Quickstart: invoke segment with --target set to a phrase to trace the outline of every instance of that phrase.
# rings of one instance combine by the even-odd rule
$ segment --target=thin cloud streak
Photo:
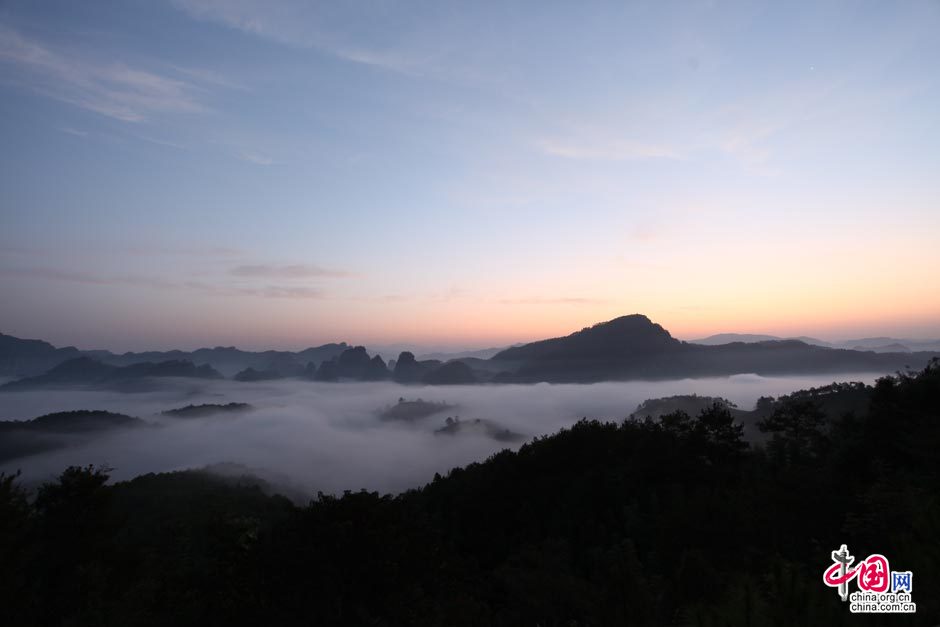
[[[26,278],[52,280],[91,285],[128,285],[164,289],[172,288],[176,285],[169,281],[153,277],[133,275],[101,276],[83,272],[63,270],[45,267],[21,267],[17,268],[0,268],[0,277],[13,278]]]
[[[33,75],[32,88],[48,97],[125,122],[138,123],[157,113],[196,113],[206,111],[206,107],[194,96],[195,87],[189,83],[119,63],[99,63],[54,50],[38,42],[32,40],[7,27],[0,25],[0,60],[16,65]]]
[[[156,277],[141,275],[122,275],[106,276],[89,273],[63,270],[45,267],[22,267],[18,268],[0,268],[0,278],[24,278],[59,281],[86,285],[105,286],[125,286],[164,290],[189,291],[221,296],[256,296],[275,299],[322,299],[327,296],[318,288],[307,286],[289,286],[269,285],[258,287],[251,287],[220,285],[196,281],[187,281],[180,283]]]
[[[309,278],[348,278],[354,275],[346,271],[331,269],[315,265],[296,264],[292,265],[270,265],[258,264],[256,265],[241,265],[232,269],[230,273],[234,276],[256,278],[275,278],[286,279]]]
[[[597,160],[612,161],[654,159],[680,159],[680,153],[666,146],[621,140],[607,140],[595,142],[567,142],[550,139],[536,141],[537,148],[546,155],[575,160]]]
[[[427,60],[407,54],[400,50],[379,50],[367,48],[361,45],[339,41],[336,34],[327,28],[319,27],[328,20],[327,12],[310,3],[280,2],[273,11],[271,2],[254,2],[247,0],[236,2],[222,2],[215,0],[173,0],[173,4],[196,19],[213,22],[284,45],[301,48],[312,48],[346,61],[387,70],[410,76],[421,76],[427,72]]]
[[[217,72],[201,68],[192,68],[177,66],[173,66],[173,70],[194,80],[198,83],[204,84],[231,90],[246,91],[250,91],[249,87],[242,83],[232,79]]]
[[[497,301],[499,304],[506,305],[589,305],[602,304],[606,302],[604,299],[581,297],[559,297],[549,298],[533,297],[531,298],[507,299],[501,299]]]
[[[252,152],[243,152],[238,156],[244,161],[263,166],[269,166],[274,164],[276,162],[271,158],[263,154]]]
[[[89,132],[77,129],[66,127],[62,127],[58,129],[61,132],[78,137],[85,138],[91,134]]]

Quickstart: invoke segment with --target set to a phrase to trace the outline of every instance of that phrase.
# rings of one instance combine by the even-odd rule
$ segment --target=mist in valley
[[[395,493],[427,483],[435,474],[482,459],[504,448],[516,448],[533,437],[554,433],[583,417],[618,421],[630,415],[643,400],[687,393],[726,398],[742,409],[752,409],[759,396],[775,396],[839,381],[874,382],[878,374],[765,377],[747,374],[721,378],[598,383],[589,385],[561,384],[448,386],[405,386],[393,383],[321,383],[293,380],[257,383],[175,380],[155,391],[132,394],[100,391],[56,390],[9,392],[0,395],[0,420],[26,420],[49,413],[85,409],[105,410],[141,418],[153,426],[109,431],[90,437],[77,437],[66,447],[0,463],[0,472],[22,471],[24,481],[32,485],[52,478],[70,465],[103,465],[113,468],[112,481],[126,480],[145,473],[211,467],[220,472],[246,472],[258,476],[296,499],[306,499],[321,491],[329,493],[363,489]],[[412,420],[383,420],[381,411],[396,404],[400,398],[453,405],[432,415]],[[174,418],[161,412],[188,405],[232,403],[249,403],[254,409],[196,418]],[[477,419],[519,435],[518,442],[499,441],[482,429],[466,429],[454,435],[438,433],[449,416],[471,426]]]

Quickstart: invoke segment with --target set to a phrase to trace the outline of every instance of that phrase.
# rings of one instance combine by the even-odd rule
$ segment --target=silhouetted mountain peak
[[[626,338],[631,340],[643,337],[654,338],[667,341],[675,341],[669,332],[660,325],[653,322],[646,316],[641,314],[633,314],[623,316],[585,328],[569,337],[578,335],[595,336],[602,336],[609,339]]]
[[[497,354],[493,359],[504,360],[529,359],[565,359],[598,358],[609,359],[631,354],[664,351],[681,346],[681,342],[672,337],[661,325],[654,323],[642,313],[623,316],[588,327],[564,337],[544,340],[505,350]]]

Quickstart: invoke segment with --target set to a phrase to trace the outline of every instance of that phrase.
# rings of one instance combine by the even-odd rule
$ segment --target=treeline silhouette
[[[364,492],[324,495],[301,508],[250,478],[228,479],[197,471],[145,476],[107,486],[107,468],[70,468],[30,498],[11,475],[0,480],[0,604],[4,625],[555,625],[688,625],[711,626],[884,624],[884,617],[855,615],[821,579],[833,549],[846,542],[855,556],[884,553],[895,570],[913,570],[915,615],[892,616],[891,624],[933,625],[940,617],[940,363],[935,361],[922,371],[880,379],[873,387],[834,386],[822,396],[868,394],[863,412],[828,413],[812,394],[796,394],[777,402],[760,424],[768,438],[765,446],[748,447],[726,406],[716,403],[693,418],[680,410],[655,419],[631,419],[618,423],[583,420],[571,428],[435,478],[426,486],[395,496]]]

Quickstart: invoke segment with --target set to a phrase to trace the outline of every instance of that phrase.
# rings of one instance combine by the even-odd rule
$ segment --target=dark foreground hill
[[[764,448],[749,448],[725,407],[713,406],[694,417],[679,411],[656,420],[590,421],[435,478],[427,486],[396,496],[352,491],[338,497],[323,495],[304,507],[268,493],[250,478],[232,479],[195,471],[142,477],[109,487],[103,470],[70,468],[29,501],[12,476],[0,480],[0,598],[5,625],[431,625],[435,626],[610,625],[788,626],[888,624],[884,616],[855,615],[821,579],[832,552],[845,542],[854,555],[885,554],[892,570],[912,571],[917,614],[891,617],[890,624],[935,625],[940,619],[940,556],[936,542],[940,526],[940,362],[917,374],[882,379],[870,390],[863,411],[829,419],[814,400],[818,393],[794,395],[775,407],[760,424],[770,439]]]

